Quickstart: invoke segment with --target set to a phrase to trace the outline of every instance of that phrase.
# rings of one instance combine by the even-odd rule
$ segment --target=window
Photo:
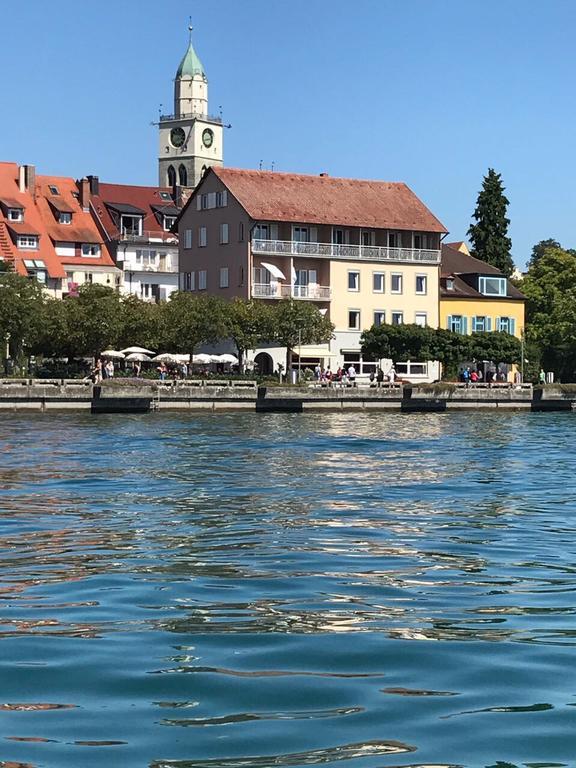
[[[206,290],[207,284],[207,271],[205,270],[200,270],[198,273],[198,290]]]
[[[220,226],[220,244],[229,244],[229,225],[226,223],[222,223]]]
[[[399,238],[398,233],[394,232],[388,232],[387,243],[389,248],[395,248],[399,247]]]
[[[216,207],[226,207],[227,205],[227,190],[221,190],[223,191],[216,192]]]
[[[486,332],[491,331],[491,318],[484,316],[476,316],[472,318],[472,332]]]
[[[206,247],[207,243],[207,230],[205,226],[201,226],[200,228],[199,226],[198,236],[199,238],[198,243],[199,247]]]
[[[454,278],[447,278],[446,281],[446,289],[450,291],[453,291],[455,287],[454,282],[455,284]]]
[[[176,173],[175,169],[171,164],[168,168],[167,173],[167,186],[174,187],[176,186]]]
[[[374,326],[380,326],[385,324],[386,320],[385,315],[385,311],[381,310],[377,310],[375,311],[374,312]]]
[[[515,319],[510,317],[500,317],[496,319],[496,329],[499,331],[508,333],[514,336],[515,330]]]
[[[129,215],[121,214],[121,231],[123,235],[131,235],[142,236],[142,215]]]
[[[84,282],[87,283],[93,283],[93,274],[91,273],[84,273]]]
[[[60,224],[71,224],[72,222],[72,213],[68,212],[64,212],[60,211],[58,216],[58,220]]]
[[[426,327],[427,325],[427,313],[423,312],[419,312],[415,313],[415,324],[422,327]]]
[[[350,365],[353,365],[357,374],[368,374],[376,371],[377,361],[374,357],[354,351],[343,350],[344,364],[344,368],[348,369]]]
[[[196,274],[193,270],[190,274],[190,288],[191,292],[196,290]]]
[[[400,273],[393,273],[391,276],[391,293],[396,294],[402,294],[402,283],[403,275]]]
[[[254,229],[254,238],[259,239],[268,240],[270,236],[270,230],[268,224],[257,224]]]
[[[191,274],[193,273],[188,272],[184,274],[184,290],[187,291],[191,291]]]
[[[186,167],[181,163],[178,170],[179,184],[181,186],[188,186],[188,175]]]
[[[360,330],[360,310],[349,310],[348,315],[348,325],[349,329],[356,330]]]
[[[301,227],[295,226],[293,229],[293,240],[300,242],[310,242],[310,233],[309,228],[305,227]]]
[[[185,246],[184,244],[185,249],[191,249],[192,247],[192,235],[193,237],[192,229],[186,229],[185,232]]]
[[[171,197],[169,193],[164,191],[160,191],[159,194],[161,199],[165,201],[170,201],[171,199]]]
[[[348,271],[348,291],[359,291],[360,287],[360,273],[357,271]]]
[[[17,208],[9,208],[7,212],[9,221],[23,221],[23,209]]]
[[[165,215],[163,218],[164,226],[164,230],[166,231],[170,231],[176,220],[176,216],[171,216]]]
[[[244,222],[240,221],[239,223],[238,234],[238,238],[239,242],[243,242],[244,240]]]
[[[506,285],[506,278],[502,277],[493,277],[479,276],[479,292],[485,295],[496,296],[507,296]]]
[[[224,267],[220,269],[220,288],[229,288],[229,267]]]
[[[455,315],[447,317],[447,329],[455,333],[467,334],[467,318],[463,316],[459,315]]]
[[[413,362],[407,361],[409,362],[397,363],[395,367],[396,371],[399,375],[418,376],[427,376],[427,363]]]
[[[416,294],[423,295],[427,293],[427,275],[416,275]]]
[[[294,295],[303,298],[309,298],[317,294],[315,293],[317,285],[317,270],[313,269],[299,269],[294,271],[296,272],[296,279],[294,285]]]
[[[332,228],[332,244],[342,245],[345,241],[344,230]]]
[[[361,246],[374,246],[375,244],[376,235],[375,231],[371,230],[361,230]]]
[[[399,325],[403,324],[403,312],[399,311],[393,311],[391,314],[391,319],[392,325]]]
[[[413,238],[413,245],[414,249],[427,249],[429,246],[429,242],[428,235],[420,233],[414,233]]]
[[[384,293],[385,287],[385,274],[381,272],[373,272],[373,292]]]
[[[52,195],[59,195],[59,191],[57,186],[53,185],[49,185],[49,190]]]
[[[82,246],[82,256],[95,257],[100,256],[100,246],[97,244],[84,243]]]
[[[135,253],[136,255],[136,261],[137,265],[148,266],[156,265],[157,251],[153,249],[136,249]]]
[[[209,205],[208,204],[208,200],[209,198],[207,193],[205,193],[200,196],[200,202],[201,200],[200,207],[203,211],[204,210],[208,209]]]
[[[20,235],[17,239],[17,247],[23,249],[38,249],[38,236],[32,235]]]

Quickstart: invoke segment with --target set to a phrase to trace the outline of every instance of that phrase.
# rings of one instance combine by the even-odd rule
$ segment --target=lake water
[[[152,415],[138,417],[74,415],[1,415],[0,433],[0,766],[46,768],[253,768],[324,766],[362,768],[482,766],[544,768],[576,765],[576,486],[575,419],[569,414],[300,414]]]

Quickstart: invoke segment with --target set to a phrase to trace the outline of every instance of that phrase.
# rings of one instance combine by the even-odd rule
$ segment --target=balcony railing
[[[215,116],[204,113],[193,111],[195,112],[184,113],[177,115],[173,114],[165,115],[161,115],[159,119],[160,123],[164,122],[182,120],[187,120],[191,118],[197,119],[201,119],[204,121],[218,124],[222,124],[222,116]]]
[[[278,283],[252,283],[252,296],[255,298],[268,298],[272,299],[289,298],[302,299],[312,301],[329,301],[331,298],[331,288],[326,286],[312,285],[303,286],[293,285],[285,285]]]
[[[178,245],[178,238],[176,234],[165,231],[142,231],[140,234],[123,231],[117,234],[119,240],[123,241],[144,243],[145,242],[150,242],[171,244]]]
[[[440,250],[401,248],[309,242],[272,240],[252,239],[252,252],[270,255],[281,255],[350,260],[362,260],[419,263],[436,265],[440,263]]]

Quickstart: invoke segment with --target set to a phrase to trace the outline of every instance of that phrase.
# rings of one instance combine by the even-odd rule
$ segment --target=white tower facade
[[[214,165],[221,166],[223,162],[223,127],[221,118],[208,116],[208,81],[203,67],[194,49],[190,33],[189,46],[179,65],[174,82],[174,113],[170,115],[161,115],[159,125],[159,185],[175,188],[180,187],[194,188],[207,168]]]

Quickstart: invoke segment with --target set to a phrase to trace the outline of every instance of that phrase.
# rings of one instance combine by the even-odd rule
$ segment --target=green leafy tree
[[[214,343],[228,337],[228,331],[226,307],[228,303],[218,297],[210,296],[195,296],[189,292],[177,291],[172,294],[170,301],[161,306],[160,342],[166,351],[193,355],[198,345],[205,343]]]
[[[334,326],[327,317],[322,315],[314,304],[308,302],[298,301],[290,298],[279,301],[272,309],[272,322],[273,340],[286,347],[286,371],[290,370],[292,366],[293,349],[300,345],[328,343],[333,336]]]
[[[4,351],[8,343],[12,357],[17,358],[21,355],[24,347],[30,348],[35,344],[40,332],[42,321],[42,310],[44,299],[42,288],[37,281],[18,275],[11,271],[0,272],[0,339],[1,347]]]
[[[95,284],[86,284],[80,287],[78,297],[69,297],[66,301],[72,304],[68,308],[77,324],[70,328],[71,341],[75,348],[77,355],[88,355],[96,357],[107,348],[116,346],[121,333],[122,321],[122,313],[119,294],[111,287]],[[75,306],[71,302],[76,302]]]
[[[510,253],[511,241],[507,234],[510,221],[506,215],[509,202],[504,193],[501,175],[496,173],[493,169],[489,169],[488,174],[484,178],[482,188],[478,196],[476,208],[472,217],[476,223],[472,224],[467,232],[472,244],[472,255],[486,262],[499,269],[503,274],[510,276],[514,270],[514,266]]]
[[[121,328],[118,343],[119,347],[140,346],[153,350],[158,350],[160,335],[160,327],[161,305],[144,301],[133,295],[128,295],[121,298],[120,302],[121,312]]]
[[[469,340],[469,354],[471,359],[480,360],[488,360],[497,363],[517,364],[521,362],[521,343],[519,339],[512,335],[504,332],[496,331],[494,332],[475,332],[470,335]]]
[[[540,353],[542,366],[547,370],[554,371],[556,377],[564,381],[573,381],[576,373],[576,254],[560,248],[549,247],[530,268],[522,283],[522,290],[527,298],[527,338],[530,345],[536,345]]]
[[[261,301],[245,300],[236,298],[226,306],[226,318],[228,334],[236,346],[240,370],[244,369],[244,360],[247,350],[254,349],[261,343],[273,337],[271,306]]]
[[[394,325],[383,325],[375,326],[363,332],[361,339],[362,352],[376,358],[389,358],[396,362],[401,362],[411,360],[424,360],[437,359],[438,349],[438,343],[435,329],[412,324]]]
[[[530,258],[528,262],[528,269],[535,265],[548,249],[561,249],[560,243],[554,239],[550,238],[545,240],[540,241],[533,246]]]
[[[84,354],[84,348],[80,346],[80,341],[78,330],[82,322],[82,313],[78,301],[74,298],[67,298],[63,300],[49,298],[44,301],[41,311],[41,318],[40,331],[31,350],[33,354],[50,357],[66,357],[71,359]]]

